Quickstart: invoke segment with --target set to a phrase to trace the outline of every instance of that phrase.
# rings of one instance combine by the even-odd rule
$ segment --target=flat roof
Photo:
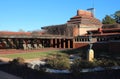
[[[69,37],[56,35],[38,35],[40,36],[36,35],[27,36],[23,35],[15,35],[17,36],[13,35],[9,36],[11,35],[3,35],[5,36],[0,36],[0,38],[28,38],[28,39],[32,38],[36,38],[40,39],[38,38],[43,39],[56,39],[54,38],[63,39],[73,39],[73,37]]]

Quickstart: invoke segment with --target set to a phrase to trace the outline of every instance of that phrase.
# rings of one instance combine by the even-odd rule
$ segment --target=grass
[[[37,58],[41,58],[51,56],[49,55],[60,53],[60,51],[50,51],[46,52],[38,52],[26,53],[22,53],[12,54],[8,54],[0,55],[0,57],[10,58],[14,59],[13,58],[21,57],[25,59],[30,59]]]

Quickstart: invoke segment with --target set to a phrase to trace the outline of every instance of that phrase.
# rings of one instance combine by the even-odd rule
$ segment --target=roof
[[[51,39],[52,37],[52,39],[56,38],[60,38],[61,40],[61,38],[72,39],[74,37],[68,37],[60,35],[55,35],[45,34],[41,34],[41,32],[36,33],[26,32],[16,32],[4,31],[0,31],[0,38],[38,38]]]
[[[102,28],[102,33],[120,33],[120,28]],[[100,32],[97,30],[89,30],[86,32],[98,33]]]
[[[92,34],[92,37],[115,37],[120,36],[120,33],[103,33],[99,34]],[[89,37],[90,35],[91,34],[88,34],[80,36],[81,37]]]
[[[19,35],[23,35],[30,36],[31,34],[31,32],[17,32],[5,31],[0,31],[0,36],[9,35],[9,36],[12,35],[17,35],[15,36]]]
[[[108,28],[106,29],[113,28],[120,28],[120,24],[105,24],[101,27],[105,29]]]
[[[99,30],[91,30],[88,31],[87,30],[88,34],[85,35],[89,35],[90,32],[92,32],[93,36],[107,36],[120,35],[120,28],[103,28],[100,34]]]
[[[47,29],[52,27],[56,27],[67,26],[67,24],[60,24],[58,25],[52,25],[41,27],[41,29]]]
[[[95,34],[91,36],[114,36],[119,35],[120,37],[120,33],[104,33],[100,34]]]

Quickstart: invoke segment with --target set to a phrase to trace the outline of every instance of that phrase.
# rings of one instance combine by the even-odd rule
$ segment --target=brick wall
[[[94,49],[94,51],[98,52],[99,51],[103,51],[108,52],[109,50],[109,44],[107,43],[94,43],[92,49]],[[74,48],[82,48],[87,50],[88,48],[89,50],[89,44],[87,43],[75,42],[74,44]]]
[[[79,31],[77,26],[76,25],[73,29],[73,36],[78,36],[79,35]]]
[[[120,42],[116,42],[118,41],[114,42],[109,42],[109,52],[112,53],[120,53]]]
[[[93,47],[94,51],[98,52],[102,52],[105,51],[103,52],[114,53],[120,53],[120,41],[114,41],[116,42],[111,42],[103,43],[105,42],[101,43],[94,43],[92,49]],[[87,43],[75,42],[73,44],[75,49],[76,48],[85,48],[87,50],[89,48],[89,44]]]
[[[109,43],[103,43],[105,42],[101,43],[94,43],[92,48],[97,52],[103,52],[101,51],[108,52],[109,52],[108,48],[109,50]]]
[[[88,45],[88,43],[83,43],[78,42],[74,43],[74,48],[78,48],[87,47]]]

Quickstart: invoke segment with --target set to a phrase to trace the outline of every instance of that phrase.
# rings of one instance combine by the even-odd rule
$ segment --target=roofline
[[[55,38],[60,39],[73,39],[73,37],[60,36],[58,34],[57,36],[53,35],[49,36],[51,35],[43,35],[37,36],[33,35],[31,36],[27,36],[23,35],[25,36],[21,35],[17,36],[13,35],[11,36],[8,35],[4,36],[0,36],[0,38],[8,38],[6,39],[11,38],[24,38],[28,39],[26,38],[31,39],[29,38],[33,39],[32,38],[45,39],[57,39]]]

